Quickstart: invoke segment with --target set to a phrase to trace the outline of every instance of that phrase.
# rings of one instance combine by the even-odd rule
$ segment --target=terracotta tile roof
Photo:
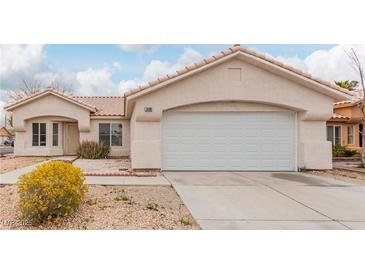
[[[350,118],[348,117],[347,116],[336,113],[334,113],[331,118],[330,120],[347,120]]]
[[[95,106],[90,105],[81,101],[76,100],[71,96],[61,92],[57,91],[54,89],[50,88],[46,88],[45,90],[38,92],[9,104],[4,107],[5,110],[11,109],[16,106],[32,99],[36,99],[37,97],[41,97],[47,94],[53,94],[80,105],[91,110],[91,111],[95,111]]]
[[[247,48],[245,48],[239,45],[235,45],[235,46],[228,49],[229,50],[222,51],[216,54],[201,61],[185,67],[179,70],[177,70],[175,74],[167,75],[159,78],[155,80],[151,81],[144,85],[139,86],[126,91],[124,93],[126,97],[135,94],[144,90],[155,86],[169,80],[177,77],[184,74],[192,71],[214,62],[224,57],[231,55],[235,53],[240,52],[250,55],[292,72],[308,79],[316,82],[327,87],[331,88],[351,96],[353,95],[353,93],[334,84],[330,82],[319,79],[314,77],[308,73],[285,64],[269,57],[264,54],[259,53]]]
[[[352,106],[356,105],[362,98],[355,98],[357,99],[349,100],[348,100],[337,102],[334,103],[334,108],[337,109],[335,108],[340,108]]]
[[[96,111],[90,115],[93,116],[123,116],[124,114],[124,96],[73,96],[74,99],[80,102],[90,105],[94,106],[96,109]]]

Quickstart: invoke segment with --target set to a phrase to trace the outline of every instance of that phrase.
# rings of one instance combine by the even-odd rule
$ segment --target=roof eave
[[[26,104],[43,97],[51,94],[59,98],[67,101],[74,104],[86,109],[87,109],[92,112],[95,112],[96,110],[97,109],[93,107],[77,101],[71,98],[65,97],[67,96],[62,96],[57,93],[50,90],[48,90],[44,92],[41,92],[38,94],[32,97],[26,98],[23,100],[9,104],[4,107],[4,110],[9,111],[11,111],[21,106]]]

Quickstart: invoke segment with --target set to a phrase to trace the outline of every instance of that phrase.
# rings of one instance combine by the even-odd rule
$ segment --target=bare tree
[[[353,67],[358,74],[359,74],[361,87],[360,88],[359,93],[360,97],[358,102],[357,105],[360,109],[362,113],[362,117],[361,121],[362,127],[362,132],[360,132],[362,137],[362,148],[361,163],[361,167],[365,167],[365,113],[365,65],[362,60],[360,55],[358,53],[354,48],[350,48],[352,49],[347,53],[348,56],[351,61]]]
[[[31,82],[31,81],[24,80],[22,81],[22,85],[19,89],[12,91],[9,92],[8,95],[11,100],[16,101],[33,94],[40,91],[41,87],[40,82],[36,80]]]
[[[22,80],[22,85],[19,89],[11,91],[8,94],[10,100],[15,101],[16,101],[33,94],[39,92],[44,88],[47,88],[41,84],[41,82],[37,80],[32,81]],[[72,94],[73,90],[72,86],[63,84],[64,83],[54,81],[48,86],[47,87],[51,87],[59,92],[67,94]]]
[[[54,81],[48,86],[58,91],[59,92],[69,95],[70,95],[74,92],[73,87],[72,85],[69,85],[59,81]]]
[[[52,88],[59,92],[70,95],[73,93],[73,89],[71,85],[66,85],[60,82],[55,82],[57,81],[52,82],[49,86],[45,87],[42,86],[41,82],[37,80],[32,81],[22,80],[22,85],[19,89],[8,92],[8,96],[11,101],[17,101],[23,98],[31,95],[41,91],[44,88]],[[8,124],[12,127],[13,127],[13,118],[11,113],[7,119]]]

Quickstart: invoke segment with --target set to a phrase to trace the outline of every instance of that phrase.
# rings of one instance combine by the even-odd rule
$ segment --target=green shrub
[[[346,157],[351,157],[356,155],[357,153],[357,151],[356,150],[346,149],[345,148],[344,155]]]
[[[84,198],[85,193],[89,187],[84,182],[85,179],[81,169],[74,166],[72,164],[61,161],[54,161],[41,164],[32,171],[23,175],[19,178],[17,183],[18,187],[19,200],[18,204],[23,218],[32,222],[33,225],[38,225],[47,221],[53,221],[69,215],[75,211]]]
[[[145,207],[150,210],[158,211],[158,204],[153,202],[151,202]]]
[[[85,159],[98,159],[107,158],[110,152],[110,147],[106,145],[100,144],[96,142],[92,141],[82,141],[76,152],[78,157]]]
[[[357,151],[355,150],[348,149],[344,146],[339,145],[335,145],[334,147],[333,145],[332,151],[333,157],[351,157],[357,154]]]
[[[346,148],[344,146],[338,145],[336,145],[332,147],[332,155],[335,157],[343,157],[345,153]]]
[[[180,223],[186,226],[188,225],[192,225],[192,222],[191,222],[189,217],[183,217],[180,219]]]

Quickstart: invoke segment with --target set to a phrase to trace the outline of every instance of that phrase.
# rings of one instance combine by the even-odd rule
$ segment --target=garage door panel
[[[295,170],[295,114],[290,112],[230,112],[220,113],[216,112],[202,113],[168,112],[163,114],[162,133],[162,165],[164,170],[266,170],[270,171],[279,170]]]

